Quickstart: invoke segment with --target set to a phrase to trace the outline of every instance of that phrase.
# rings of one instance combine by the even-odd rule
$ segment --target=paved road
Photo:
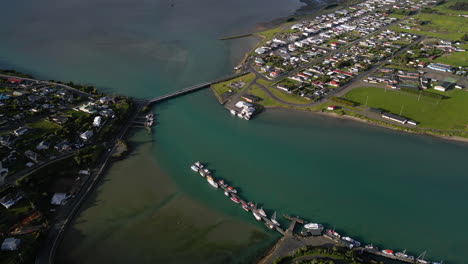
[[[117,141],[124,138],[133,121],[137,116],[146,104],[137,104],[133,113],[125,125],[121,127],[120,132],[109,141],[112,146],[111,151],[106,152],[103,156],[96,170],[86,179],[81,188],[73,198],[60,208],[58,215],[54,224],[50,229],[47,237],[43,244],[43,246],[39,251],[35,261],[36,264],[52,264],[54,261],[56,250],[62,238],[64,232],[77,212],[83,202],[99,181],[109,162]]]

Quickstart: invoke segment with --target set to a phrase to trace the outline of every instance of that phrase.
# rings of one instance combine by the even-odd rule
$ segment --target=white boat
[[[225,190],[224,195],[229,197],[230,196],[229,192],[226,192]]]
[[[264,217],[266,217],[266,214],[264,210],[263,211],[263,207],[259,208],[261,209],[258,209],[259,214],[263,216]]]
[[[206,175],[212,174],[211,173],[208,169],[204,168],[206,169],[203,169]]]
[[[254,211],[252,211],[253,216],[254,216],[257,221],[261,221],[263,219]]]
[[[198,172],[199,169],[200,168],[195,165],[192,165],[191,168],[193,171]]]
[[[203,164],[202,164],[198,161],[194,164],[200,168],[203,168]]]
[[[199,174],[203,177],[207,176],[206,175],[206,172],[205,174],[204,170],[200,169],[199,172]]]
[[[210,185],[211,185],[216,188],[218,188],[218,184],[215,182],[211,176],[207,176],[206,178]]]
[[[271,220],[276,226],[280,226],[279,222],[276,220],[276,210],[271,218]]]
[[[236,115],[237,113],[235,110],[231,109],[230,112],[232,115]]]
[[[243,117],[242,113],[238,113],[237,116],[241,118],[243,118]]]
[[[311,230],[319,230],[324,228],[323,225],[315,223],[309,223],[305,225],[304,224],[304,228]]]
[[[250,116],[249,115],[245,115],[244,118],[246,120],[250,120]]]

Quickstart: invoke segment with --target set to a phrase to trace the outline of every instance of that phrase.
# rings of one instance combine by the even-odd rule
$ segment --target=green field
[[[462,52],[459,52],[453,53],[449,55],[440,57],[434,60],[436,62],[447,64],[457,67],[461,66],[464,67],[468,67],[468,52],[466,51]]]
[[[44,130],[54,131],[62,128],[61,127],[60,125],[59,125],[46,120],[41,120],[33,123],[31,123],[28,125],[32,128]]]
[[[418,96],[406,94],[391,90],[379,88],[364,87],[355,89],[347,93],[344,98],[365,104],[368,95],[368,100],[367,104],[369,107],[380,108],[398,114],[403,106],[403,111],[402,115],[406,117],[414,120],[420,123],[417,127],[447,130],[451,130],[468,131],[468,92],[456,89],[443,93],[450,98],[442,100],[439,104],[425,101],[422,100],[418,101]]]
[[[247,92],[260,98],[262,99],[258,102],[257,103],[262,105],[265,107],[280,107],[284,106],[270,97],[260,88],[256,85],[252,85],[248,90]]]
[[[293,94],[289,94],[281,91],[274,88],[268,88],[275,96],[284,101],[291,103],[300,104],[305,104],[310,103],[312,102],[308,100],[299,96]]]
[[[468,12],[466,11],[455,10],[448,8],[451,6],[455,3],[458,2],[464,2],[460,0],[456,0],[454,1],[446,1],[446,3],[439,5],[438,5],[431,9],[433,9],[437,10],[439,12],[449,14],[468,14]]]
[[[220,96],[224,93],[230,90],[237,92],[238,90],[229,86],[230,83],[238,81],[242,81],[246,83],[246,85],[255,78],[255,75],[251,73],[223,82],[214,84],[211,86],[218,96]],[[244,85],[244,87],[242,89],[246,87]]]

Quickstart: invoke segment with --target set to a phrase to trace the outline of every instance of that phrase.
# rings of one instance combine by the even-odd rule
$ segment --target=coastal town
[[[91,191],[110,161],[121,159],[129,151],[125,138],[130,127],[151,130],[157,119],[150,109],[153,104],[210,87],[219,101],[233,117],[254,122],[256,115],[269,108],[292,109],[366,122],[408,132],[435,135],[457,140],[468,140],[468,54],[468,10],[455,10],[452,1],[420,0],[370,0],[351,5],[326,8],[317,15],[300,17],[254,35],[262,39],[235,69],[235,74],[147,100],[104,94],[92,86],[41,80],[13,71],[0,70],[0,225],[1,263],[48,263],[53,256],[61,235],[84,199]],[[410,263],[438,263],[425,260],[425,253],[411,257],[409,253],[378,248],[372,244],[363,246],[356,240],[338,233],[337,229],[284,214],[284,218],[292,222],[289,228],[282,227],[276,211],[270,216],[254,202],[245,200],[227,181],[216,179],[205,166],[198,161],[190,168],[205,178],[212,187],[222,189],[225,195],[269,229],[277,231],[283,236],[275,249],[261,263],[291,263],[300,256],[318,256],[356,263],[375,263],[389,260]],[[299,233],[293,231],[298,223],[304,226]],[[288,249],[280,249],[286,244]]]
[[[276,28],[257,34],[264,39],[235,70],[246,71],[244,76],[214,87],[214,91],[220,101],[235,115],[243,109],[239,106],[248,103],[251,109],[285,108],[316,112],[350,118],[410,132],[466,138],[468,136],[465,104],[468,97],[467,64],[468,30],[466,26],[467,12],[450,13],[450,2],[438,1],[397,1],[373,0],[323,13],[315,17],[287,23]],[[453,123],[433,124],[433,116],[423,110],[428,107],[433,108],[434,115],[456,107]],[[434,16],[444,17],[461,26],[448,29],[442,22],[430,23]],[[455,30],[447,39],[443,37],[449,30]],[[456,98],[451,104],[447,104],[449,98]]]
[[[39,247],[46,237],[51,226],[61,218],[60,208],[76,196],[92,174],[95,166],[101,162],[101,156],[108,153],[117,159],[125,150],[125,142],[121,141],[112,149],[116,130],[124,124],[133,107],[132,101],[124,97],[112,97],[97,93],[94,87],[37,80],[26,77],[11,77],[16,72],[1,72],[0,77],[0,206],[1,213],[0,224],[2,263],[10,263],[15,260],[25,263],[31,263]]]

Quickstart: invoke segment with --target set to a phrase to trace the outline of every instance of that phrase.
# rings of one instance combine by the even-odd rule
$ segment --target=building
[[[47,141],[41,141],[36,147],[37,150],[46,150],[50,148],[50,143]]]
[[[382,116],[383,118],[391,120],[399,123],[404,124],[408,121],[407,119],[398,115],[390,113],[383,113]]]
[[[258,97],[250,94],[246,94],[241,97],[241,98],[248,102],[252,103],[255,102],[259,101],[261,99]]]
[[[14,134],[17,136],[19,136],[23,135],[29,131],[30,130],[26,127],[21,127],[19,128],[15,130],[14,129]]]
[[[102,122],[102,118],[101,116],[97,116],[94,118],[93,125],[95,127],[100,127]]]
[[[440,91],[444,91],[444,92],[452,88],[453,87],[453,83],[447,82],[443,82],[434,86],[434,89]]]
[[[93,135],[93,131],[89,130],[85,132],[80,135],[80,138],[86,141],[88,141]]]
[[[436,63],[432,63],[428,65],[428,68],[439,71],[444,72],[451,72],[453,68],[452,66],[444,64]]]
[[[1,246],[1,250],[4,251],[14,251],[18,249],[21,243],[21,241],[20,239],[12,238],[5,238]]]
[[[62,142],[58,144],[54,147],[57,151],[61,152],[65,152],[71,150],[71,146],[68,142],[64,141],[65,142]]]
[[[337,107],[333,105],[331,105],[327,107],[327,110],[333,111],[333,110],[337,109]]]

